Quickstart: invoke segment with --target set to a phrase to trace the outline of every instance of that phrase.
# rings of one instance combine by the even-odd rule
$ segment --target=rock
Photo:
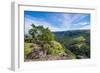
[[[34,59],[44,57],[46,56],[47,52],[46,50],[40,48],[36,48],[32,50],[32,52],[27,55],[27,58],[30,59]]]

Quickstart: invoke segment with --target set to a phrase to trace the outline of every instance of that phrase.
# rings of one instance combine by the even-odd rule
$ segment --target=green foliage
[[[40,36],[42,41],[53,41],[54,40],[54,36],[51,31],[47,28],[42,31],[42,35]]]
[[[34,40],[36,37],[37,29],[35,25],[34,24],[30,25],[33,27],[29,30],[29,33],[32,37]]]
[[[29,43],[33,41],[32,37],[26,34],[24,36],[24,41],[27,43]]]
[[[29,30],[29,35],[30,33],[31,37],[30,39],[29,36],[24,37],[26,38],[26,40],[32,39],[31,40],[35,41],[34,42],[30,42],[30,43],[34,43],[40,46],[40,48],[46,50],[47,51],[47,55],[59,56],[63,56],[66,55],[65,49],[63,47],[59,42],[55,41],[55,37],[53,33],[47,28],[45,28],[42,26],[35,26],[34,24],[30,25],[33,27]],[[31,51],[32,51],[30,47],[28,46],[31,44],[26,44],[25,42],[25,55],[27,56],[30,52]],[[31,48],[34,49],[34,46]]]
[[[67,49],[65,49],[65,51],[71,59],[76,59],[76,55],[69,50]]]
[[[77,59],[77,56],[81,56],[85,57],[90,58],[90,39],[89,32],[87,33],[81,33],[81,35],[79,34],[80,35],[75,35],[68,37],[70,36],[67,36],[63,35],[61,39],[57,39],[60,41],[58,42],[62,42],[60,43],[64,46],[63,47],[67,48],[66,51],[67,49],[66,53],[71,56],[74,56],[74,59],[76,57]],[[69,54],[69,52],[70,52],[70,53]]]
[[[80,33],[79,35],[76,35],[77,33],[75,35],[71,33],[72,34],[68,34],[71,36],[64,35],[60,35],[60,37],[61,38],[57,39],[57,36],[53,34],[54,33],[50,31],[49,28],[45,28],[42,26],[36,26],[33,24],[30,26],[32,27],[29,31],[28,35],[23,35],[25,36],[24,39],[25,43],[24,44],[24,55],[26,58],[29,53],[32,53],[33,50],[35,50],[34,55],[36,56],[37,55],[40,53],[41,55],[41,51],[45,51],[46,56],[48,55],[53,56],[68,57],[71,59],[74,59],[78,57],[76,56],[82,56],[90,58],[90,37],[89,35],[91,34],[86,33],[82,34],[84,33]],[[34,45],[34,47],[33,45],[30,49],[31,44]],[[31,55],[32,57],[33,55],[33,54]],[[37,49],[37,53],[36,51]]]
[[[60,43],[55,41],[51,41],[48,43],[44,44],[43,48],[47,49],[48,51],[47,50],[48,55],[58,55],[56,56],[60,55],[58,56],[65,55],[65,53],[64,49]]]
[[[55,41],[51,41],[51,45],[53,48],[53,54],[58,55],[64,55],[65,54],[65,50],[64,49],[60,43]]]
[[[85,38],[82,36],[81,36],[74,38],[72,41],[75,43],[81,43],[85,41]]]
[[[85,43],[86,44],[84,44],[81,46],[83,55],[88,56],[86,57],[90,58],[90,46]]]
[[[29,30],[29,33],[32,37],[32,39],[43,41],[50,41],[54,40],[54,36],[51,31],[47,28],[45,28],[42,26],[35,26],[34,24],[30,25],[33,27]]]
[[[24,57],[25,57],[32,51],[32,47],[31,49],[30,46],[32,44],[28,43],[24,43]]]
[[[80,37],[77,37],[71,40],[70,45],[69,43],[69,48],[72,52],[78,56],[80,55],[81,56],[88,57],[89,59],[90,53],[89,49],[90,50],[89,44],[88,46],[85,42],[87,40],[82,36],[78,36]]]

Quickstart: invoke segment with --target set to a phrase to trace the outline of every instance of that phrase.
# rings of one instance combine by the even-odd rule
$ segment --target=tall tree
[[[34,24],[30,25],[33,27],[29,30],[29,33],[32,37],[34,40],[46,41],[50,41],[54,40],[54,36],[53,33],[48,29],[50,28],[45,28],[42,26],[35,26]]]

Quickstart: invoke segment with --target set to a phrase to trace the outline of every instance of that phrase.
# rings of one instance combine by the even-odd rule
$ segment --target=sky
[[[36,25],[36,26],[43,25],[44,28],[48,28],[47,27],[52,31],[60,31],[75,30],[81,30],[90,29],[90,14],[84,13],[70,13],[56,12],[46,12],[32,11],[24,11],[24,17],[25,29],[25,33],[29,33],[28,32],[31,27],[31,25],[32,23]]]

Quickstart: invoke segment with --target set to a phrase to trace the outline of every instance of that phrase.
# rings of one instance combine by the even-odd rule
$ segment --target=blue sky
[[[25,33],[28,33],[28,30],[32,27],[30,26],[33,22],[36,26],[41,25],[43,25],[46,29],[47,27],[52,31],[60,31],[75,30],[81,30],[90,29],[90,14],[80,13],[68,13],[54,12],[44,12],[30,11],[24,11],[25,25]]]

